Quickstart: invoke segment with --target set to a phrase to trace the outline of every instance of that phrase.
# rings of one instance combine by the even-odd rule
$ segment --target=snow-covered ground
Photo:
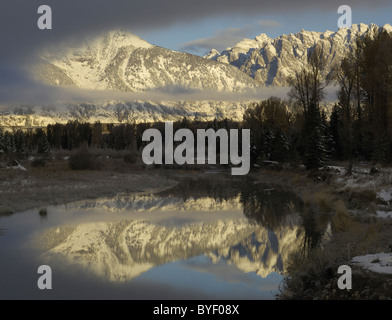
[[[345,167],[333,166],[326,167],[329,171],[334,172],[337,176],[335,180],[338,190],[342,191],[347,190],[354,190],[359,191],[370,190],[374,192],[376,196],[376,203],[379,210],[375,211],[377,218],[386,219],[392,219],[392,188],[390,187],[392,184],[392,168],[382,168],[374,174],[372,174],[369,165],[361,165],[357,167],[353,167],[351,175],[346,175],[347,171]],[[352,258],[351,262],[355,265],[361,266],[363,268],[375,272],[383,274],[392,274],[392,253],[382,253],[369,254]]]
[[[376,169],[380,171],[372,175],[369,165],[361,165],[353,167],[351,175],[347,175],[347,168],[336,166],[329,166],[324,168],[336,173],[335,185],[336,183],[337,190],[341,191],[348,190],[354,190],[361,191],[368,190],[372,191],[376,194],[377,202],[380,206],[381,210],[377,211],[377,216],[384,218],[391,217],[392,213],[392,187],[391,189],[392,181],[392,168],[386,168]]]
[[[385,274],[392,274],[392,254],[390,253],[377,253],[375,254],[370,254],[362,256],[358,256],[353,258],[352,261],[354,264],[357,264],[366,269],[370,270],[374,272]]]
[[[383,211],[379,210],[375,213],[377,213],[377,217],[382,218],[392,218],[392,211]]]

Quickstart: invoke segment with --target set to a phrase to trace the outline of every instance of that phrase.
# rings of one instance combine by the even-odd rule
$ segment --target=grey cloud
[[[240,102],[248,101],[253,102],[265,100],[272,96],[284,99],[288,98],[289,87],[275,87],[273,86],[250,89],[241,93],[220,92],[185,88],[178,86],[171,86],[158,88],[140,92],[128,92],[97,90],[88,90],[70,87],[66,88],[47,86],[36,83],[24,77],[14,77],[14,81],[5,86],[0,82],[0,96],[1,98],[0,111],[9,110],[9,107],[21,105],[31,106],[40,105],[48,105],[62,103],[77,103],[81,102],[97,104],[101,104],[111,101],[153,101],[157,102],[164,101],[217,101]],[[326,88],[325,103],[333,103],[337,101],[337,87],[333,85]]]
[[[181,48],[185,51],[196,52],[203,51],[207,51],[213,49],[213,48],[219,51],[226,49],[228,47],[232,46],[240,41],[245,37],[247,37],[249,33],[253,28],[251,27],[246,27],[244,28],[230,28],[222,30],[218,32],[213,36],[206,38],[198,39],[184,44]]]
[[[279,22],[272,20],[260,20],[253,24],[247,25],[242,28],[229,28],[219,31],[214,35],[210,37],[206,38],[199,39],[188,42],[182,45],[182,50],[193,52],[208,51],[214,49],[221,51],[225,49],[234,45],[243,39],[249,37],[251,33],[260,33],[260,29],[265,32],[273,28],[277,28],[283,26]]]
[[[245,0],[241,1],[233,0],[218,1],[202,0],[195,1],[173,0],[148,0],[138,1],[114,0],[110,1],[106,0],[46,0],[45,4],[50,5],[53,11],[53,30],[38,30],[37,23],[39,15],[36,11],[43,1],[35,0],[2,0],[0,4],[0,11],[2,15],[0,22],[0,38],[2,42],[2,49],[0,53],[0,60],[7,58],[16,61],[22,56],[28,55],[41,46],[59,41],[69,36],[80,36],[109,29],[121,27],[126,28],[135,33],[142,30],[148,30],[167,27],[175,23],[193,21],[220,15],[256,15],[273,13],[286,14],[292,14],[296,11],[319,10],[337,11],[338,7],[342,4],[341,0],[318,1],[310,0],[293,1],[287,0],[264,1],[260,0]],[[379,7],[391,7],[391,2],[387,0],[375,0],[371,2],[367,0],[346,0],[345,4],[351,5],[353,9],[360,8],[366,8],[370,10]]]
[[[276,21],[272,20],[261,20],[257,22],[258,25],[262,27],[269,28],[277,28],[282,26],[282,24]]]
[[[103,90],[89,90],[70,87],[66,88],[41,85],[20,76],[19,82],[14,82],[4,85],[0,82],[0,89],[1,103],[4,109],[17,105],[46,105],[67,102],[81,102],[101,104],[110,101],[153,101],[157,102],[162,101],[228,101],[232,102],[251,101],[258,101],[266,99],[272,96],[279,97],[283,99],[287,97],[288,88],[282,87],[262,87],[245,91],[241,93],[220,92],[205,90],[192,89],[175,86],[162,87],[141,92],[126,92]]]

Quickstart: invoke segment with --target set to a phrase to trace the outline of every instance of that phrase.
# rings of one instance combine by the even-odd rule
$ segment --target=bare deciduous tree
[[[289,92],[289,97],[299,102],[303,108],[305,113],[311,105],[319,106],[319,104],[325,95],[325,89],[330,82],[331,78],[329,77],[324,77],[323,72],[326,65],[326,61],[321,47],[316,46],[313,51],[309,54],[307,63],[300,72],[296,72],[294,76],[289,78],[289,84],[291,88]]]

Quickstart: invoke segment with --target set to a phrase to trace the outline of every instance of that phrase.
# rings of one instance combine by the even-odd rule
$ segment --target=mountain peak
[[[323,48],[328,67],[325,72],[324,76],[328,75],[331,71],[333,65],[341,60],[354,44],[357,38],[362,36],[372,29],[378,30],[382,29],[392,32],[392,26],[386,25],[381,28],[373,24],[369,25],[362,23],[358,24],[353,24],[351,28],[342,28],[336,31],[330,31],[320,32],[304,30],[294,34],[282,35],[274,39],[270,38],[265,34],[261,34],[253,40],[247,39],[242,40],[231,48],[224,51],[218,56],[214,55],[214,60],[235,66],[256,80],[262,85],[272,85],[283,86],[287,85],[287,79],[301,69],[306,63],[309,54],[315,46],[319,46]]]
[[[95,38],[95,41],[103,41],[103,39],[111,42],[111,44],[117,47],[128,46],[138,47],[143,48],[150,48],[154,46],[150,44],[146,41],[142,39],[138,36],[130,32],[123,29],[116,29],[118,30],[113,30],[102,34],[99,37]]]
[[[392,31],[392,25],[388,24],[385,24],[382,28],[388,32],[389,33],[391,33]]]
[[[204,58],[212,60],[216,60],[216,59],[220,54],[216,49],[212,49],[211,51],[204,56]]]
[[[258,85],[253,79],[233,66],[221,64],[198,56],[178,52],[152,45],[132,33],[122,30],[106,32],[73,47],[69,45],[66,49],[43,53],[41,58],[47,63],[41,70],[41,74],[36,77],[51,85],[71,84],[79,88],[91,90],[109,90],[138,92],[157,88],[180,87],[192,89],[204,89],[216,91],[236,92],[252,88]],[[217,51],[212,54],[220,55]]]

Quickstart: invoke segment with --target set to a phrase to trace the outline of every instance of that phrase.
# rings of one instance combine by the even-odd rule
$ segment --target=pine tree
[[[325,162],[332,158],[333,149],[333,138],[331,132],[330,132],[326,114],[324,110],[321,113],[321,119],[320,123],[321,127],[320,129],[322,133],[322,141],[324,146],[325,152]]]
[[[271,156],[274,148],[274,140],[275,138],[271,130],[269,129],[264,129],[263,132],[262,145],[261,149],[265,159],[271,160]]]
[[[386,163],[389,155],[390,142],[385,134],[382,138],[376,139],[374,146],[374,150],[372,160],[377,163]]]
[[[323,165],[327,159],[328,152],[328,148],[326,147],[324,126],[323,126],[319,109],[317,105],[311,104],[305,114],[305,120],[302,132],[302,143],[303,153],[302,157],[305,165],[307,169],[314,169],[319,167]]]
[[[0,130],[0,152],[5,152],[5,144],[4,135],[1,129]]]
[[[15,150],[18,155],[22,157],[24,157],[26,154],[26,149],[27,151],[26,144],[26,137],[23,131],[19,129],[19,130],[14,131],[13,133],[15,145]]]
[[[47,137],[45,133],[42,133],[38,139],[37,148],[37,150],[38,154],[47,156],[51,154],[51,151],[49,143]]]
[[[282,129],[278,128],[274,136],[273,143],[273,148],[271,156],[271,160],[279,161],[281,162],[285,161],[288,157],[289,147],[289,143],[286,135]]]
[[[103,136],[102,138],[103,130],[103,125],[98,121],[94,123],[92,127],[92,146],[98,148],[102,146]]]
[[[13,135],[7,131],[4,135],[4,144],[5,150],[3,150],[7,153],[15,153],[16,151],[14,135]]]
[[[331,150],[331,157],[337,160],[342,160],[343,156],[342,132],[343,122],[342,124],[341,110],[339,106],[335,105],[333,108],[330,119],[329,126],[329,133],[331,138],[330,141],[329,149]]]

